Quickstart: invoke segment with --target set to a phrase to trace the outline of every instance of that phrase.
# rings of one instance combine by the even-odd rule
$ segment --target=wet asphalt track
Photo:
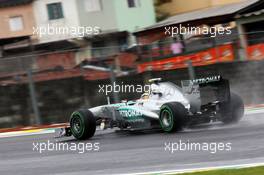
[[[110,132],[97,134],[93,139],[85,142],[100,142],[100,150],[95,152],[87,152],[79,155],[78,151],[55,151],[40,153],[33,150],[33,142],[47,142],[48,139],[52,142],[60,141],[70,143],[72,142],[79,143],[72,138],[54,139],[52,134],[47,134],[5,138],[0,138],[0,175],[17,174],[33,175],[52,174],[114,174],[143,172],[180,169],[237,164],[264,162],[264,113],[260,114],[254,114],[245,116],[243,120],[238,124],[234,126],[225,126],[217,125],[205,126],[200,128],[190,129],[174,134],[165,134],[158,131],[143,133],[114,133]],[[164,149],[164,142],[178,142],[181,140],[184,142],[222,142],[226,143],[231,141],[232,151],[220,151],[214,154],[207,151],[176,151],[172,154]]]

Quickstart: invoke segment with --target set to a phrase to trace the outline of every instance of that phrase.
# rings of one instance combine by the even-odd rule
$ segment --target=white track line
[[[257,114],[264,113],[264,108],[256,108],[252,109],[246,109],[245,112],[246,115],[253,114]]]
[[[248,168],[260,166],[264,166],[264,163],[251,163],[247,164],[243,164],[233,165],[217,166],[214,166],[199,168],[180,169],[171,170],[157,171],[152,171],[139,173],[123,174],[121,175],[144,175],[157,174],[170,175],[175,174],[190,173],[201,172],[214,170],[229,169],[235,169]]]
[[[32,132],[30,131],[16,131],[10,132],[0,133],[0,138],[16,137],[21,136],[26,136],[35,135],[44,134],[53,133],[56,131],[53,129],[38,129],[34,130]]]

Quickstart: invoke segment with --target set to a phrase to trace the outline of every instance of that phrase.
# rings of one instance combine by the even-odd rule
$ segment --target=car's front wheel
[[[91,111],[87,110],[80,110],[73,112],[70,119],[70,126],[72,134],[76,139],[81,140],[87,139],[91,138],[94,134],[96,130],[96,120]]]
[[[181,103],[177,102],[169,102],[171,103],[166,103],[161,106],[159,118],[160,124],[163,131],[168,132],[173,132],[181,130],[183,128],[184,124],[185,117],[187,116],[187,111],[186,109]]]

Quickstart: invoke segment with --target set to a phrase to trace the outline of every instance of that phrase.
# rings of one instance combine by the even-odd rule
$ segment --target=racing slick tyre
[[[161,106],[161,108],[159,118],[160,124],[163,131],[166,132],[170,133],[178,131],[182,129],[184,125],[184,121],[186,116],[187,116],[187,111],[183,105],[181,103],[177,102],[169,102],[171,103],[166,103]]]
[[[87,139],[91,138],[94,134],[96,130],[96,120],[91,111],[87,110],[80,110],[73,112],[70,118],[70,126],[72,134],[76,139],[81,140]]]
[[[242,98],[234,93],[231,92],[230,95],[230,101],[221,105],[220,106],[220,111],[222,119],[221,119],[224,124],[232,124],[236,123],[243,117],[244,113],[244,104]]]

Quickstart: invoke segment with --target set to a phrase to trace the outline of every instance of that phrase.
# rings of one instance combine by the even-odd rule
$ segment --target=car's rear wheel
[[[91,111],[87,110],[80,110],[73,112],[70,119],[70,126],[72,134],[76,139],[81,140],[87,139],[91,138],[94,134],[96,130],[96,120]]]
[[[231,124],[239,122],[239,120],[243,117],[244,113],[244,104],[242,98],[234,93],[231,92],[230,95],[230,101],[221,105],[220,106],[221,115],[222,119],[221,119],[224,124]]]
[[[166,103],[161,106],[159,118],[160,124],[163,131],[168,132],[175,132],[180,130],[183,128],[184,124],[185,117],[187,116],[187,111],[185,107],[180,103],[176,102],[169,102],[171,103]]]

